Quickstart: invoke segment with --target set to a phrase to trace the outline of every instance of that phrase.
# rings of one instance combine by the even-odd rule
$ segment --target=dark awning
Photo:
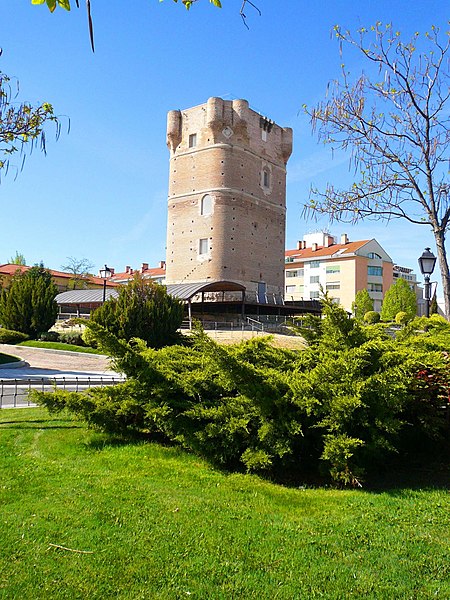
[[[175,284],[166,285],[167,291],[170,295],[185,301],[189,300],[194,296],[202,292],[240,291],[245,292],[246,287],[236,282],[217,280],[216,281],[204,282],[198,282]]]

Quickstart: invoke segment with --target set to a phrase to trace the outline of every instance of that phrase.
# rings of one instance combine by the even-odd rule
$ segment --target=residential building
[[[327,291],[330,296],[347,310],[351,311],[356,292],[362,289],[367,289],[374,302],[374,310],[380,311],[384,294],[393,282],[393,260],[375,239],[350,242],[346,234],[342,235],[339,241],[327,232],[321,231],[305,235],[302,241],[298,242],[297,248],[285,252],[285,301],[311,300],[319,298],[321,290]]]

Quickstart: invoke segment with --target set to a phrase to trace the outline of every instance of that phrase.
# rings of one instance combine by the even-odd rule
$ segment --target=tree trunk
[[[443,292],[444,297],[445,317],[450,321],[450,275],[449,268],[445,246],[445,232],[439,229],[440,230],[434,230],[438,262],[442,280]]]

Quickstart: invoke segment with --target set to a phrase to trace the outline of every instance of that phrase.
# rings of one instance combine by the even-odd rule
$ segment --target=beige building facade
[[[319,299],[321,288],[326,292],[347,310],[351,311],[356,292],[363,289],[367,289],[374,302],[374,310],[380,311],[384,295],[393,282],[393,262],[390,257],[375,239],[350,242],[344,233],[339,241],[327,232],[317,232],[305,236],[296,249],[285,251],[285,300],[290,301]]]
[[[169,111],[167,127],[167,143],[170,153],[166,271],[167,285],[195,282],[232,281],[244,285],[248,292],[255,292],[261,300],[268,295],[282,297],[284,290],[284,264],[286,199],[286,165],[292,150],[292,129],[283,128],[249,108],[247,100],[224,100],[220,98],[210,98],[205,104],[184,110]]]

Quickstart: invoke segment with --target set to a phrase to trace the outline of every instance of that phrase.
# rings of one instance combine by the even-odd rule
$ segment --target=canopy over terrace
[[[234,302],[238,301],[241,305],[241,314],[244,315],[245,307],[245,286],[235,282],[229,281],[211,281],[209,282],[198,282],[175,284],[170,284],[166,286],[169,294],[187,303],[189,323],[191,328],[192,318],[192,301],[197,296],[202,305],[205,301],[205,294],[207,301],[210,301],[210,295],[215,296],[215,302]],[[238,292],[238,299],[234,293],[233,292]]]
[[[60,318],[63,318],[63,315],[70,316],[88,316],[90,312],[99,307],[103,302],[103,295],[105,292],[105,300],[118,297],[118,290],[114,288],[106,288],[106,290],[100,289],[91,289],[75,290],[63,292],[57,295],[55,299],[57,303]]]
[[[186,303],[188,307],[189,323],[192,319],[192,301],[197,295],[200,302],[205,302],[206,294],[214,294],[216,302],[233,301],[241,304],[243,314],[244,310],[245,296],[245,287],[235,282],[227,281],[212,281],[206,282],[172,284],[167,286],[167,293]],[[61,293],[56,296],[56,301],[58,305],[60,315],[81,316],[87,316],[92,311],[103,303],[103,289],[92,289],[90,290],[74,290]],[[114,289],[106,289],[106,300],[118,297],[118,290]],[[207,300],[211,300],[208,296]]]

